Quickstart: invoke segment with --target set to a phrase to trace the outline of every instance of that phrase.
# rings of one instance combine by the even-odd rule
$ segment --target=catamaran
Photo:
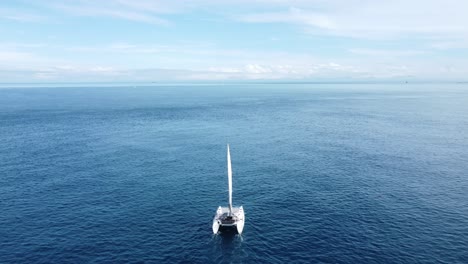
[[[228,176],[229,198],[229,207],[223,207],[219,206],[214,217],[213,222],[212,229],[214,234],[217,234],[219,230],[221,232],[225,229],[234,229],[238,234],[242,233],[244,226],[245,214],[242,206],[238,207],[232,207],[232,173],[230,153],[229,145],[227,145],[227,162]]]

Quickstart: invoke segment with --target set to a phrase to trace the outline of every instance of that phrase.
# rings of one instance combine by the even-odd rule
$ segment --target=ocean
[[[125,85],[44,85],[12,87],[5,83],[0,90],[0,263],[468,263],[468,84],[357,84],[289,83],[227,84]],[[246,221],[242,236],[212,235],[211,225],[217,206],[227,206],[226,146],[230,143],[233,172],[233,203],[244,206]]]

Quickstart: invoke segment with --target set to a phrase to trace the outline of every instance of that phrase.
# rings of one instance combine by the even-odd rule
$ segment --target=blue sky
[[[99,0],[23,0],[13,1],[5,0],[0,3],[0,82],[126,81],[265,80],[377,79],[425,79],[466,80],[468,75],[468,1],[455,0],[392,0],[311,0],[307,1],[257,0],[201,0],[197,1]]]

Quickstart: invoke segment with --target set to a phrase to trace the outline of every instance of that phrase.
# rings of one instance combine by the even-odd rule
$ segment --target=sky
[[[431,79],[459,81],[468,79],[468,1],[461,0],[265,0],[97,0],[1,0],[0,5],[0,82],[158,81],[295,80],[346,80]]]

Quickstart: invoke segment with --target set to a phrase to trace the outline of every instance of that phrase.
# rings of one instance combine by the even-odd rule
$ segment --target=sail
[[[232,213],[232,175],[231,160],[230,156],[229,143],[227,146],[227,161],[228,177],[229,195],[229,210],[230,216]]]

